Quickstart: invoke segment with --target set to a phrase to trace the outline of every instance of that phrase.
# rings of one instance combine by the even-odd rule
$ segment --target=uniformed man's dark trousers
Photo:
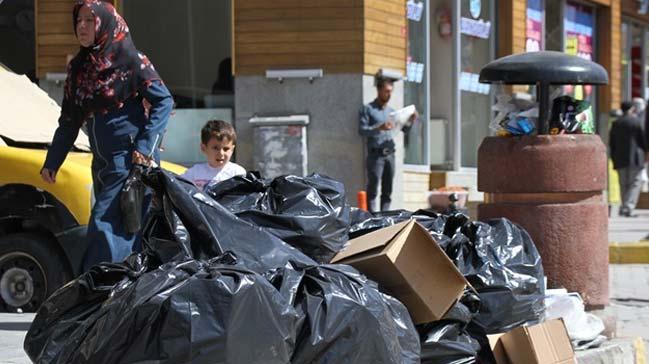
[[[367,187],[368,209],[372,212],[376,212],[375,202],[378,192],[378,185],[380,180],[381,184],[380,211],[386,211],[390,209],[391,197],[393,181],[395,170],[395,157],[393,149],[392,151],[370,151],[367,156],[366,165],[368,180]]]

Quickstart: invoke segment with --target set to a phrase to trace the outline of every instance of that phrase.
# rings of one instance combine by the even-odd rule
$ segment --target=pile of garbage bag
[[[420,354],[418,334],[403,304],[378,290],[377,284],[369,280],[353,268],[345,265],[321,265],[263,228],[241,219],[189,183],[159,169],[153,169],[144,174],[145,183],[154,189],[158,211],[147,221],[143,230],[143,252],[132,255],[122,263],[97,265],[53,294],[41,307],[25,339],[25,350],[35,363],[113,363],[136,362],[181,363],[337,363],[345,362],[400,363],[418,363]]]
[[[540,256],[527,232],[505,219],[477,223],[461,213],[445,215],[426,210],[411,212],[402,210],[375,214],[349,207],[342,184],[324,176],[285,176],[266,181],[251,173],[199,190],[187,181],[159,168],[142,171],[140,181],[153,190],[155,208],[141,224],[142,252],[131,255],[123,263],[101,263],[57,291],[41,307],[25,339],[25,350],[33,361],[41,363],[111,363],[126,362],[195,363],[472,363],[490,351],[486,336],[543,320],[545,287]],[[326,264],[351,239],[413,218],[427,230],[471,285],[441,320],[414,326],[405,306],[350,265]],[[140,192],[127,202],[137,206]]]

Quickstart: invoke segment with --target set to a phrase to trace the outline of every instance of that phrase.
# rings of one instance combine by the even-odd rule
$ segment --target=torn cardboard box
[[[571,364],[575,362],[574,354],[568,334],[562,319],[557,319],[548,321],[537,325],[517,328],[505,334],[494,335],[490,335],[489,339],[492,350],[496,359],[497,364]]]
[[[469,284],[425,228],[414,220],[410,220],[378,230],[349,241],[348,247],[333,258],[332,263],[350,264],[371,279],[377,282],[392,295],[406,305],[415,324],[432,322],[441,319],[458,299]]]

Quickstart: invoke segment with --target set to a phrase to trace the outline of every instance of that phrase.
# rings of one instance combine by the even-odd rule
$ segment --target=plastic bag
[[[570,96],[565,95],[553,99],[550,122],[550,134],[554,134],[569,133],[569,134],[581,132],[582,121],[586,121],[586,116],[583,112],[590,108],[591,104],[585,100],[577,100]]]
[[[538,323],[543,318],[545,288],[543,267],[540,255],[527,232],[505,218],[492,220],[486,223],[480,222],[466,222],[453,237],[448,245],[444,248],[447,254],[479,294],[481,305],[480,311],[472,323],[488,334],[508,331],[521,325]]]
[[[139,165],[134,165],[131,170],[120,193],[120,206],[123,221],[126,232],[131,233],[135,233],[139,232],[142,226],[142,218],[144,201],[146,188],[142,180],[142,172],[144,167]]]
[[[469,364],[476,363],[476,359],[481,345],[469,335],[465,331],[461,329],[461,324],[447,321],[438,321],[430,325],[430,326],[424,338],[422,338],[422,347],[421,364]]]
[[[301,328],[295,353],[291,359],[291,364],[330,363],[419,363],[420,346],[416,331],[405,307],[397,300],[379,292],[375,282],[370,281],[351,267],[343,265],[324,265],[308,268],[301,272],[284,269],[269,273],[269,279],[277,284],[289,301],[294,303],[296,310],[304,315],[304,321]]]
[[[189,260],[184,262],[171,263],[137,276],[137,278],[113,287],[110,297],[103,302],[90,317],[84,320],[72,330],[62,345],[50,341],[37,353],[28,352],[32,360],[46,363],[129,363],[142,362],[177,363],[288,363],[294,349],[300,316],[272,285],[261,275],[233,266]],[[25,346],[31,348],[30,339],[34,330],[38,330],[38,325],[33,325],[28,334]],[[53,337],[60,337],[59,332],[55,329]]]
[[[143,239],[146,244],[156,246],[163,244],[167,246],[166,256],[171,258],[175,254],[185,254],[195,259],[206,260],[228,251],[234,252],[238,259],[238,263],[247,269],[260,273],[264,273],[272,269],[283,267],[299,267],[316,265],[316,262],[266,230],[258,226],[237,217],[191,183],[160,169],[154,169],[145,174],[145,182],[155,190],[161,201],[162,208],[160,212],[152,215],[152,220],[143,233]],[[174,246],[173,242],[181,243]]]
[[[479,310],[480,300],[471,290],[466,290],[462,297],[446,314],[443,319],[435,322],[419,326],[418,329],[420,333],[422,350],[421,360],[423,364],[466,364],[475,363],[479,351],[481,347],[478,341],[471,337],[467,330],[467,326],[475,316]]]
[[[499,135],[503,136],[512,135],[530,135],[536,130],[535,125],[538,118],[538,105],[530,99],[515,98],[507,94],[497,95],[497,103],[492,106],[492,111],[497,112],[496,116],[492,120],[489,125],[490,129]]]
[[[579,342],[590,342],[598,338],[605,329],[603,321],[598,317],[585,311],[584,303],[581,297],[578,293],[556,293],[557,290],[552,290],[553,294],[548,294],[545,299],[545,304],[546,308],[545,315],[545,319],[548,320],[559,318],[563,318],[565,324],[570,338],[573,342],[573,346]]]
[[[328,263],[338,251],[342,249],[346,243],[350,221],[350,208],[346,200],[344,184],[324,176],[313,174],[306,177],[283,176],[270,180],[261,180],[251,173],[245,176],[240,176],[206,187],[206,193],[243,220],[248,221],[265,229],[320,263]]]

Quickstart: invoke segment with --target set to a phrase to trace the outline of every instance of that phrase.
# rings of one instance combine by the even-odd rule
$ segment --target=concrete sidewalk
[[[647,238],[649,234],[649,210],[635,210],[638,217],[632,218],[619,217],[617,214],[618,208],[614,205],[611,210],[611,216],[609,219],[609,260],[611,264],[649,264],[649,242]]]

